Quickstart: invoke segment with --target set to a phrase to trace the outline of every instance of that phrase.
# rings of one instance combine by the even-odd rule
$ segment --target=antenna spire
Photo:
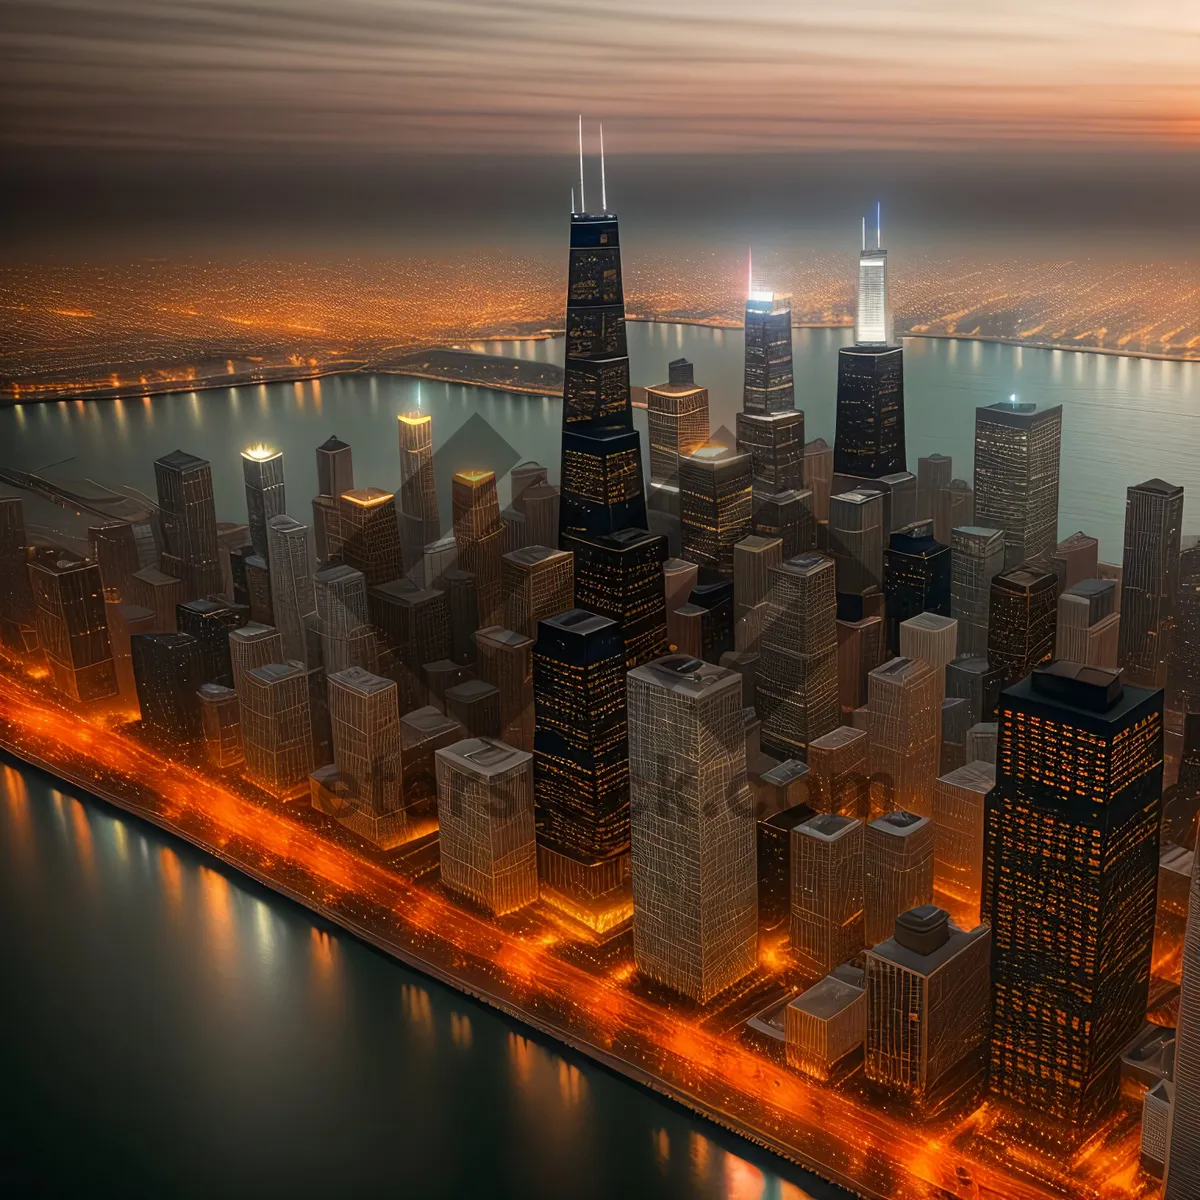
[[[582,212],[586,213],[586,204],[584,186],[583,155],[582,124],[582,117],[580,113],[578,127],[579,149],[580,194],[580,208]]]
[[[752,247],[748,247],[748,282],[747,299],[752,298],[754,289],[753,284],[752,255]]]
[[[571,213],[574,215],[576,211],[575,200],[575,196],[574,187],[572,186],[570,190],[571,196]]]
[[[603,127],[601,122],[599,127],[600,141],[600,155],[601,175],[602,197],[602,211],[607,213],[605,170]]]
[[[862,249],[865,253],[866,247],[866,220],[865,215],[862,218]]]
[[[881,249],[881,202],[877,201],[877,249]]]

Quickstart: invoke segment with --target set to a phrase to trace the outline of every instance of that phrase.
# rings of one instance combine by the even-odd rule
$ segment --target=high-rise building
[[[681,459],[679,465],[682,554],[702,569],[733,579],[733,546],[749,534],[751,527],[751,461],[749,455],[737,452],[722,444],[709,443]]]
[[[125,521],[118,521],[88,528],[88,538],[91,549],[91,557],[99,567],[106,598],[110,602],[132,602],[132,575],[140,569],[137,541],[132,523]]]
[[[187,633],[137,634],[131,637],[131,658],[143,731],[167,747],[198,742],[202,736],[200,703],[197,692],[201,684],[201,648],[196,638]]]
[[[709,389],[695,385],[693,363],[683,358],[668,363],[668,382],[646,388],[652,485],[678,487],[678,463],[680,458],[690,454],[707,442],[709,437]]]
[[[133,604],[110,605],[106,606],[111,649],[116,673],[118,691],[122,699],[130,703],[136,703],[136,683],[133,675],[131,651],[131,639],[135,634],[152,633],[156,631],[155,615],[152,611]]]
[[[514,503],[526,517],[526,545],[558,545],[560,522],[560,492],[557,486],[544,481],[529,485]]]
[[[900,346],[856,344],[840,348],[838,360],[837,411],[834,456],[834,472],[867,480],[906,470],[904,411],[903,351]]]
[[[339,557],[341,552],[340,511],[340,495],[355,488],[351,446],[332,434],[315,452],[318,484],[318,494],[313,500],[313,529],[317,559],[324,563]]]
[[[1122,610],[1120,624],[1120,663],[1130,684],[1154,689],[1166,687],[1168,653],[1170,645],[1172,606],[1178,587],[1184,495],[1183,487],[1152,479],[1127,489],[1122,586]]]
[[[270,586],[270,574],[267,560],[255,554],[243,556],[242,563],[245,582],[246,598],[251,620],[258,623],[273,625],[274,620],[273,607]]]
[[[1057,608],[1056,575],[1031,564],[1006,570],[992,580],[989,612],[987,657],[991,666],[1002,670],[1005,686],[1030,673],[1038,665],[1051,659],[1054,651]]]
[[[403,550],[405,561],[411,564],[418,562],[426,547],[437,541],[441,534],[433,453],[432,416],[415,409],[398,416],[401,486],[396,498],[405,534]]]
[[[447,658],[452,651],[453,621],[446,595],[439,590],[419,587],[405,578],[374,586],[367,590],[367,606],[379,650],[379,672],[397,682],[399,710],[401,714],[428,703],[423,671],[425,664]]]
[[[481,680],[497,689],[499,704],[500,739],[518,749],[533,753],[535,718],[532,655],[535,640],[510,629],[493,627],[476,631],[477,669]],[[535,758],[535,788],[536,784],[536,762]]]
[[[883,524],[883,494],[877,490],[856,489],[831,496],[829,508],[829,548],[837,564],[837,590],[840,595],[860,596],[871,588],[877,588],[882,584],[884,535]]]
[[[1005,544],[1003,531],[977,526],[959,526],[952,529],[951,614],[959,623],[959,641],[962,652],[977,655],[986,655],[991,585],[992,579],[1004,569]]]
[[[1091,666],[1114,668],[1118,665],[1120,632],[1123,617],[1114,610],[1115,581],[1086,578],[1063,591],[1058,597],[1054,657]]]
[[[282,639],[285,661],[309,662],[309,631],[317,618],[308,527],[286,514],[270,517],[267,524],[272,603],[275,625]]]
[[[284,513],[286,507],[283,453],[260,443],[241,452],[248,519],[249,538],[255,552],[264,559],[269,559],[268,523],[271,519]]]
[[[1169,684],[1168,707],[1173,710],[1188,713],[1200,712],[1200,539],[1189,538],[1180,555],[1179,577],[1173,606],[1172,633],[1168,675]]]
[[[986,1064],[985,1046],[989,1015],[989,930],[981,925],[967,932],[950,922],[946,911],[925,904],[898,915],[891,938],[866,951],[867,1028],[864,1067],[867,1079],[928,1115],[960,1104],[977,1093]]]
[[[30,650],[36,638],[35,623],[35,609],[28,570],[27,541],[22,501],[15,497],[0,497],[0,638],[9,646],[19,651]]]
[[[803,793],[806,765],[795,760],[788,760],[764,774],[757,792],[756,805],[758,908],[760,936],[767,935],[769,940],[777,945],[786,944],[789,934],[792,905],[791,836],[794,828],[816,814],[803,800],[788,804],[789,797]]]
[[[154,461],[154,465],[163,547],[160,563],[163,572],[180,580],[183,586],[182,600],[220,593],[221,582],[211,468],[208,462],[179,450]]]
[[[943,489],[949,487],[952,481],[952,460],[950,456],[935,453],[928,456],[923,456],[918,459],[917,481],[917,499],[916,520],[934,521],[936,497]]]
[[[1058,543],[1052,561],[1059,580],[1060,590],[1069,588],[1082,581],[1096,577],[1098,565],[1098,540],[1079,530]]]
[[[230,631],[228,640],[230,652],[234,689],[240,697],[243,693],[245,676],[251,669],[282,661],[282,640],[277,630],[273,627],[254,622],[249,622]]]
[[[436,751],[441,882],[450,890],[459,893],[498,917],[535,901],[538,895],[531,755],[493,739],[468,738]]]
[[[388,582],[404,574],[394,496],[376,487],[348,490],[340,495],[338,515],[341,560],[364,574],[368,586]]]
[[[574,606],[574,559],[570,552],[532,544],[504,555],[502,563],[502,591],[504,599],[507,628],[530,638],[536,638],[539,621],[570,609]]]
[[[842,721],[849,720],[851,713],[866,703],[869,674],[891,656],[886,651],[883,617],[872,615],[856,620],[839,619],[836,623],[838,648],[838,670],[839,704]]]
[[[888,649],[894,654],[900,652],[900,624],[922,613],[941,614],[948,618],[951,612],[951,549],[933,539],[930,519],[912,523],[892,533],[884,557],[883,589],[886,603]]]
[[[1059,465],[1062,416],[1061,405],[1039,410],[1035,404],[1017,402],[1013,400],[976,409],[974,476],[975,520],[982,527],[1003,529],[1005,536],[1005,566],[1011,569],[1040,558],[1050,561],[1058,544]]]
[[[933,812],[934,834],[935,890],[939,904],[946,908],[959,926],[967,931],[973,929],[980,923],[981,915],[984,842],[984,811],[987,794],[995,784],[995,768],[993,764],[974,761],[939,777],[935,783]]]
[[[1087,1126],[1117,1099],[1120,1053],[1145,1020],[1155,917],[1163,759],[1162,693],[1123,686],[1118,672],[1057,662],[1012,685],[1001,695],[995,787],[988,793],[985,811],[983,916],[993,929],[993,1012],[990,1087],[1000,1097],[1071,1124]]]
[[[342,824],[382,849],[403,842],[407,824],[403,801],[400,728],[395,683],[355,666],[328,675],[328,698],[334,765],[344,787],[344,803],[333,814]]]
[[[29,562],[28,577],[34,605],[34,619],[38,644],[45,655],[54,686],[71,701],[86,703],[117,695],[118,687],[106,615],[106,609],[100,572],[95,563],[63,554]]]
[[[177,628],[179,632],[193,636],[199,647],[199,678],[202,683],[216,683],[228,688],[233,686],[233,679],[229,645],[229,632],[246,623],[247,614],[245,610],[220,600],[200,599],[181,603],[177,609]]]
[[[791,296],[752,290],[745,304],[745,334],[743,412],[754,414],[768,414],[795,410],[792,350],[791,311]]]
[[[502,560],[504,549],[504,528],[500,513],[494,472],[482,470],[458,471],[453,478],[453,514],[454,534],[460,568],[475,575],[479,627],[503,624]]]
[[[948,486],[938,490],[934,497],[934,537],[943,544],[952,544],[952,532],[954,528],[974,525],[975,520],[974,493],[969,483],[961,479],[954,479]]]
[[[289,800],[308,793],[308,777],[314,766],[314,760],[308,672],[301,662],[280,663],[276,662],[247,670],[238,693],[243,747],[248,779],[276,799]]]
[[[1188,916],[1183,949],[1183,958],[1174,1065],[1174,1095],[1168,1127],[1164,1200],[1184,1200],[1200,1194],[1200,868],[1193,864]]]
[[[811,491],[811,511],[816,522],[829,522],[829,503],[832,485],[834,452],[825,439],[820,437],[805,443],[803,476],[807,490]]]
[[[856,956],[864,947],[864,826],[860,820],[835,813],[821,813],[798,824],[791,830],[791,946],[798,966],[805,977],[821,977]]]
[[[733,558],[735,645],[739,651],[757,653],[762,629],[767,617],[766,609],[771,581],[770,571],[783,561],[783,541],[778,537],[751,535],[735,544]]]
[[[835,574],[834,561],[821,555],[809,554],[789,559],[770,569],[767,616],[760,640],[761,660],[755,686],[764,746],[782,758],[806,756],[809,743],[833,730],[839,724]]]
[[[960,698],[967,701],[970,719],[968,727],[978,723],[993,720],[1000,692],[1003,686],[1003,669],[991,667],[986,657],[968,654],[961,654],[946,666],[946,695],[951,698]]]
[[[537,810],[539,871],[547,899],[601,931],[628,917],[629,841],[629,782],[624,643],[617,623],[578,608],[541,620],[532,658],[535,703],[534,786]]]
[[[934,667],[924,660],[896,657],[869,674],[869,730],[873,812],[902,810],[929,818],[933,810],[933,787],[938,773],[941,690]]]
[[[861,970],[844,966],[806,990],[789,1002],[785,1010],[785,1052],[787,1064],[822,1082],[830,1082],[860,1062],[865,1035],[866,1017],[866,999]]]
[[[317,571],[313,577],[315,606],[322,661],[328,676],[354,666],[369,669],[372,665],[374,645],[373,632],[369,626],[367,592],[364,574],[343,563],[335,563]]]
[[[832,813],[864,820],[869,814],[868,769],[868,735],[865,730],[855,729],[847,725],[841,725],[828,733],[811,741],[808,748],[808,803],[820,813]]]
[[[241,741],[239,704],[236,693],[232,688],[214,683],[203,683],[197,691],[202,732],[209,763],[218,770],[225,770],[242,764],[244,760]]]
[[[163,572],[155,567],[148,567],[135,572],[130,578],[132,601],[135,605],[150,609],[155,615],[155,632],[172,632],[176,631],[177,609],[183,598],[183,586],[180,580]]]
[[[891,936],[896,918],[909,909],[932,903],[934,882],[934,830],[931,818],[904,811],[892,811],[866,825],[864,849],[865,907],[865,943],[867,947],[876,946]]]
[[[460,723],[469,737],[498,738],[500,733],[500,702],[499,689],[478,678],[463,680],[447,688],[443,696],[446,714]]]
[[[939,705],[946,697],[946,669],[957,655],[958,625],[954,619],[934,612],[923,612],[901,623],[899,630],[899,654],[906,658],[924,660],[934,669]]]
[[[756,829],[752,798],[746,776],[742,684],[739,674],[677,654],[634,669],[628,674],[629,756],[632,842],[634,960],[639,973],[703,1004],[754,969],[757,955]]]

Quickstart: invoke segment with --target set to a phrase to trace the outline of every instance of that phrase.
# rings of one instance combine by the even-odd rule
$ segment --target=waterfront
[[[118,401],[33,404],[0,409],[0,465],[34,470],[69,458],[52,472],[55,479],[85,478],[129,484],[153,494],[153,459],[178,447],[211,460],[219,520],[244,521],[239,448],[262,439],[284,450],[291,510],[303,520],[316,487],[313,449],[333,431],[353,446],[357,483],[393,488],[399,485],[394,416],[418,403],[433,415],[435,443],[444,448],[476,413],[500,436],[479,450],[489,462],[438,462],[443,519],[448,519],[450,475],[464,466],[510,467],[518,459],[537,459],[557,478],[560,406],[557,399],[519,395],[382,374],[347,374],[302,382],[256,385]],[[1082,528],[1100,539],[1103,558],[1120,561],[1126,486],[1157,475],[1186,487],[1185,533],[1200,531],[1200,463],[1190,449],[1200,437],[1200,364],[1026,348],[995,343],[921,338],[906,341],[906,412],[909,467],[915,471],[918,456],[938,452],[953,456],[955,475],[970,479],[975,406],[1018,394],[1023,400],[1064,405],[1059,536]],[[632,382],[642,386],[662,381],[670,359],[683,355],[695,361],[697,380],[710,388],[712,430],[732,430],[741,395],[742,331],[679,324],[629,323]],[[807,436],[833,439],[837,349],[852,336],[846,329],[796,329],[794,335],[797,404],[806,412]],[[562,339],[462,343],[484,352],[561,361]],[[27,496],[30,525],[53,528],[70,515]],[[634,422],[645,436],[646,413],[637,411]]]
[[[344,1195],[604,1197],[620,1194],[756,1200],[829,1200],[844,1194],[412,970],[398,964],[194,848],[11,759],[0,761],[0,909],[8,951],[0,1012],[11,1034],[0,1043],[0,1068],[6,1081],[0,1171],[14,1195]]]

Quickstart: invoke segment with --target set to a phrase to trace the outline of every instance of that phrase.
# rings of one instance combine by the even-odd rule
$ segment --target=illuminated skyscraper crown
[[[856,330],[856,343],[860,345],[891,345],[894,341],[893,320],[888,296],[887,275],[887,253],[881,244],[881,208],[877,204],[876,246],[872,249],[867,248],[866,222],[864,217],[863,225],[862,249],[860,255],[859,285]]]

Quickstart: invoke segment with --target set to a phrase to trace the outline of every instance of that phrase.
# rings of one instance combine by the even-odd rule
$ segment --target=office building
[[[241,454],[248,517],[247,525],[250,542],[256,554],[269,561],[269,543],[267,529],[270,520],[285,513],[286,505],[283,454],[262,444],[245,449]]]
[[[249,622],[230,631],[228,640],[234,689],[240,697],[244,688],[245,676],[251,669],[282,661],[282,640],[277,630],[273,627],[254,622]]]
[[[751,532],[751,505],[752,485],[750,456],[720,444],[709,443],[680,460],[679,473],[682,548],[684,557],[698,565],[702,570],[733,579],[733,546]]]
[[[1164,1200],[1185,1200],[1200,1193],[1200,870],[1193,866],[1190,888],[1189,912],[1183,948],[1182,972],[1174,1067],[1174,1098],[1170,1108],[1164,1192]]]
[[[857,489],[831,496],[828,534],[830,551],[837,564],[837,590],[839,594],[858,596],[882,585],[884,532],[883,527],[883,494],[877,490]]]
[[[860,820],[835,813],[821,813],[794,826],[791,832],[791,944],[796,964],[805,978],[820,978],[857,955],[864,947],[864,826]]]
[[[839,723],[838,695],[835,567],[831,559],[812,553],[784,561],[769,570],[768,615],[761,636],[761,658],[755,686],[764,747],[781,758],[805,758],[809,742],[832,731]]]
[[[570,609],[574,606],[574,559],[570,552],[541,545],[532,545],[504,554],[502,562],[502,588],[507,628],[530,638],[536,638],[539,621]]]
[[[806,442],[804,450],[804,467],[803,476],[806,488],[811,491],[810,505],[814,521],[818,523],[827,523],[829,519],[829,503],[832,485],[834,451],[824,438],[817,438]]]
[[[331,436],[315,450],[318,485],[318,494],[312,500],[314,541],[317,559],[323,563],[338,559],[341,553],[340,508],[340,496],[345,492],[354,490],[353,464],[351,447],[335,435]]]
[[[1055,639],[1055,658],[1091,666],[1114,668],[1118,666],[1120,631],[1122,624],[1121,614],[1114,611],[1115,581],[1087,578],[1065,589],[1058,597]]]
[[[58,555],[47,555],[29,563],[28,576],[33,602],[37,643],[44,654],[54,687],[69,700],[80,703],[97,701],[117,694],[118,686],[106,615],[106,609],[100,572],[97,564],[62,553]]]
[[[180,580],[167,574],[155,567],[147,567],[135,572],[130,578],[132,602],[139,607],[148,608],[155,614],[155,632],[176,632],[177,609],[183,598],[183,586]]]
[[[1005,537],[1005,567],[1012,569],[1037,559],[1051,560],[1057,547],[1060,448],[1062,415],[1061,405],[1039,410],[1036,405],[1014,401],[998,403],[976,409],[974,476],[975,520],[982,527],[1003,529]]]
[[[925,904],[898,915],[891,938],[866,951],[867,1026],[864,1065],[868,1081],[900,1098],[925,1115],[961,1106],[977,1094],[985,1068],[985,1048],[989,1016],[989,929],[981,926],[966,932],[951,922],[945,911]]]
[[[131,639],[135,634],[152,633],[156,630],[155,616],[152,611],[133,604],[106,604],[106,615],[110,638],[110,644],[116,675],[118,692],[122,700],[130,704],[136,704],[136,686],[133,674],[131,652]]]
[[[436,751],[455,744],[463,739],[463,731],[460,725],[430,704],[400,717],[401,745],[405,804],[410,820],[433,813],[436,809]]]
[[[479,627],[503,624],[502,559],[504,548],[504,528],[499,509],[494,472],[481,470],[458,471],[453,478],[453,492],[454,534],[460,568],[474,575]]]
[[[201,649],[196,637],[183,633],[150,634],[132,635],[130,647],[131,660],[143,732],[166,748],[185,746],[199,741],[202,736],[200,702],[196,691],[203,681],[201,675]]]
[[[937,682],[939,703],[946,698],[946,673],[948,666],[956,657],[958,641],[958,623],[952,618],[928,610],[902,622],[899,628],[899,654],[905,658],[925,660],[933,668]]]
[[[745,305],[744,325],[745,333],[743,411],[752,414],[770,414],[795,410],[792,352],[791,299],[789,295],[751,290]]]
[[[1188,538],[1180,555],[1179,576],[1172,617],[1173,630],[1168,663],[1168,708],[1184,713],[1200,712],[1200,540]]]
[[[804,489],[805,431],[804,412],[790,409],[782,412],[768,413],[739,412],[736,418],[736,444],[738,452],[747,455],[750,460],[756,521],[758,511],[769,498],[781,493],[799,492]]]
[[[366,592],[366,605],[379,653],[378,672],[397,682],[399,710],[402,714],[427,703],[423,672],[424,664],[448,657],[452,648],[453,622],[445,594],[439,590],[420,587],[405,578],[370,587]]]
[[[1059,578],[1060,591],[1070,588],[1083,581],[1096,578],[1098,564],[1098,540],[1081,531],[1077,531],[1058,543],[1052,561],[1055,571]]]
[[[500,701],[498,688],[479,679],[467,679],[448,687],[442,695],[446,713],[462,726],[468,737],[498,738],[500,731]]]
[[[401,486],[396,496],[400,521],[404,532],[403,559],[412,566],[419,562],[426,547],[436,542],[442,534],[439,514],[433,448],[431,415],[417,410],[398,415],[398,424]]]
[[[678,461],[704,445],[709,439],[709,389],[695,385],[693,363],[681,358],[668,363],[668,382],[646,388],[652,485],[678,486]]]
[[[532,655],[535,640],[513,630],[493,627],[476,632],[477,668],[481,680],[495,688],[498,694],[500,737],[505,743],[523,751],[533,752],[535,719]]]
[[[576,608],[542,620],[533,653],[533,679],[535,703],[534,786],[537,812],[539,869],[545,898],[602,933],[629,916],[629,776],[624,643],[615,621]]]
[[[907,525],[891,534],[884,556],[883,588],[886,607],[888,650],[900,654],[900,625],[921,613],[939,614],[949,619],[951,612],[951,549],[932,538],[932,521],[924,520]]]
[[[219,593],[222,587],[218,550],[216,521],[210,463],[178,450],[155,461],[154,467],[163,547],[159,565],[164,573],[181,581],[184,600]]]
[[[735,672],[675,654],[632,670],[628,677],[634,957],[637,970],[645,977],[704,1004],[754,969],[757,955],[756,831],[752,799],[746,776],[742,681]]]
[[[233,680],[228,638],[230,631],[246,623],[247,610],[220,600],[200,599],[182,603],[177,607],[176,625],[179,632],[191,635],[198,642],[200,661],[200,681],[220,684],[232,688]]]
[[[836,431],[834,449],[834,473],[863,479],[873,479],[906,470],[903,352],[900,346],[857,344],[840,348],[838,363]]]
[[[862,984],[862,972],[854,968],[840,968],[838,974],[828,975],[788,1003],[785,1012],[785,1051],[787,1064],[822,1083],[834,1081],[861,1056],[866,1027],[866,994]]]
[[[1005,686],[1027,675],[1040,664],[1049,661],[1053,657],[1057,608],[1056,575],[1031,564],[1006,570],[992,580],[989,612],[987,657],[991,666],[1002,670]]]
[[[960,698],[967,701],[970,720],[968,726],[994,719],[996,707],[1003,684],[1003,672],[998,668],[992,668],[985,657],[969,654],[959,654],[946,668],[946,695],[950,698]],[[959,635],[961,643],[961,623]]]
[[[846,721],[852,712],[866,703],[868,678],[870,673],[890,657],[886,651],[883,617],[867,616],[857,620],[838,619],[837,623],[839,704],[842,720]]]
[[[943,544],[952,544],[952,532],[955,528],[973,525],[975,521],[974,492],[969,483],[961,479],[953,479],[948,486],[938,490],[934,497],[934,537]]]
[[[308,792],[308,775],[313,771],[314,760],[308,672],[301,662],[280,663],[276,662],[247,670],[238,691],[243,749],[248,779],[275,799],[290,800]]]
[[[474,662],[476,651],[474,636],[476,630],[483,625],[480,618],[475,574],[452,567],[443,573],[438,582],[444,593],[449,611],[450,657],[455,663],[466,664]]]
[[[1166,687],[1168,654],[1170,648],[1172,607],[1178,588],[1184,495],[1183,487],[1152,479],[1127,489],[1122,586],[1119,661],[1129,684],[1153,689]]]
[[[493,739],[467,738],[435,752],[437,780],[441,881],[448,889],[463,896],[497,917],[536,901],[538,893],[531,755]]]
[[[933,521],[935,516],[935,506],[936,498],[941,491],[952,484],[952,460],[950,456],[935,453],[918,459],[916,517],[917,521]]]
[[[317,618],[308,527],[286,514],[270,517],[267,524],[272,605],[275,626],[282,638],[285,661],[309,662],[309,631]]]
[[[952,531],[951,579],[951,614],[959,623],[960,651],[974,655],[986,655],[992,579],[1004,570],[1005,544],[1003,530],[968,525],[955,527]]]
[[[810,742],[808,749],[808,802],[819,813],[832,813],[860,819],[868,817],[868,736],[867,731],[841,725],[828,733]]]
[[[22,501],[14,497],[0,497],[0,640],[20,653],[32,650],[36,639],[35,610],[28,569],[27,541]]]
[[[938,901],[962,929],[973,930],[981,921],[984,836],[984,809],[987,794],[995,784],[995,767],[991,763],[973,761],[938,778],[935,784],[933,814],[934,836],[934,885]]]
[[[343,825],[380,848],[394,847],[405,839],[407,823],[403,802],[400,730],[395,683],[355,666],[328,675],[328,702],[332,736],[333,763],[343,786],[342,797],[345,802],[332,813]]]
[[[232,688],[220,684],[204,683],[198,689],[196,695],[205,750],[209,764],[220,772],[241,765],[244,761],[240,731],[240,712],[236,694]]]
[[[125,520],[88,528],[88,538],[92,559],[98,565],[107,602],[132,603],[132,576],[141,566],[133,524]],[[24,563],[19,563],[19,572],[23,574]]]
[[[972,725],[976,723],[968,700],[964,698],[944,698],[941,704],[941,739],[939,765],[939,775],[944,775],[966,765],[965,746],[967,734]]]
[[[526,545],[540,545],[553,546],[558,544],[560,523],[560,492],[558,486],[545,482],[531,484],[514,503],[526,518]]]
[[[769,941],[777,945],[786,943],[789,935],[792,907],[791,835],[794,828],[814,815],[814,810],[801,800],[789,805],[784,797],[803,794],[806,765],[790,759],[762,776],[762,787],[753,790],[759,794],[756,804],[758,905],[760,937],[767,935]]]
[[[369,625],[366,582],[363,574],[344,563],[335,563],[317,571],[313,577],[314,597],[323,664],[329,676],[353,666],[369,669],[373,666],[374,637]]]
[[[250,620],[263,624],[274,624],[273,606],[270,587],[270,574],[267,560],[257,555],[244,555],[242,562],[245,585],[245,601],[249,609]]]
[[[869,677],[869,729],[873,811],[904,810],[925,818],[932,815],[934,781],[938,775],[940,710],[943,689],[933,666],[924,660],[896,657],[872,672]]]
[[[988,793],[985,810],[983,917],[993,927],[993,1011],[990,1086],[995,1095],[1061,1121],[1086,1128],[1111,1108],[1117,1097],[1120,1053],[1145,1020],[1155,915],[1161,809],[1163,742],[1162,693],[1123,686],[1118,672],[1055,662],[1012,685],[1001,695],[995,787]]]
[[[876,946],[891,936],[896,918],[911,908],[932,903],[934,880],[934,830],[931,818],[904,811],[892,811],[866,825],[864,843],[865,911],[865,943],[867,947]]]
[[[403,574],[403,564],[394,498],[392,494],[377,488],[370,487],[343,492],[338,499],[338,517],[340,544],[339,555],[342,561],[362,573],[369,587],[398,578]]]

